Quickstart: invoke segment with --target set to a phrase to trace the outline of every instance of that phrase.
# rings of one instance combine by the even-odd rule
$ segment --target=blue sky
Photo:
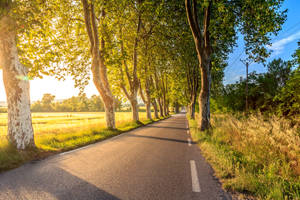
[[[300,39],[300,10],[299,12],[300,4],[300,0],[286,0],[283,5],[283,9],[288,9],[287,19],[282,27],[282,29],[277,36],[272,37],[272,41],[273,45],[269,48],[273,51],[271,55],[267,60],[268,62],[276,58],[282,58],[283,60],[287,60],[291,59],[291,55],[294,53],[297,48],[297,43]],[[238,46],[234,49],[233,53],[230,54],[228,62],[229,66],[225,69],[225,73],[224,84],[234,83],[240,79],[240,76],[245,77],[246,72],[245,65],[239,60],[246,57],[244,51],[244,44],[242,36],[238,39]],[[259,73],[266,72],[266,68],[261,64],[252,63],[249,67],[249,73],[255,71]]]

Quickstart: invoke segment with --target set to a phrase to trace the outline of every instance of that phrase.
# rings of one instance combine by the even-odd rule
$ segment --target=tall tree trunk
[[[208,60],[200,69],[201,71],[201,88],[199,98],[199,113],[200,117],[198,126],[202,132],[210,127],[210,95],[211,77],[211,73],[210,64]]]
[[[151,98],[149,89],[147,88],[148,84],[145,84],[146,90],[146,99],[143,93],[142,87],[141,85],[143,84],[140,84],[140,90],[139,88],[140,94],[140,95],[146,107],[146,111],[147,119],[148,119],[152,120],[151,111]]]
[[[154,110],[154,115],[157,120],[159,118],[158,113],[158,109],[156,99],[153,99],[152,103]]]
[[[0,34],[0,65],[3,70],[3,79],[6,93],[7,97],[8,111],[8,138],[10,142],[18,149],[24,150],[25,149],[35,147],[34,138],[34,134],[32,125],[32,121],[30,107],[30,94],[29,83],[27,75],[28,70],[20,62],[18,57],[18,53],[16,43],[16,37],[15,22],[11,17],[7,16],[2,16],[0,20],[0,25],[1,29]]]
[[[158,98],[159,108],[161,118],[162,117],[164,117],[165,116],[163,106],[162,98]]]
[[[180,110],[178,102],[176,102],[175,107],[175,113],[179,113],[180,112],[179,108]]]
[[[133,121],[138,122],[136,121],[140,121],[139,120],[138,105],[137,98],[134,98],[130,100],[132,111],[132,113]]]
[[[109,99],[105,101],[104,100],[104,105],[106,117],[106,124],[107,128],[111,129],[115,129],[116,128],[115,123],[115,115],[114,100],[109,100]]]
[[[146,106],[147,118],[148,119],[152,120],[151,109],[151,97],[149,85],[149,80],[147,80],[146,89],[146,100],[147,98],[146,102]]]
[[[171,114],[170,113],[169,101],[167,101],[167,115]]]
[[[98,27],[94,9],[93,3],[89,4],[87,0],[81,0],[83,5],[84,16],[87,33],[90,41],[91,46],[92,62],[91,69],[93,76],[93,81],[97,89],[100,94],[105,107],[107,128],[116,129],[115,122],[114,98],[113,97],[107,77],[107,69],[105,65],[104,58],[103,54],[105,50],[105,43],[102,37],[101,42],[100,44],[98,32]],[[101,17],[101,23],[105,17],[105,12],[106,11],[102,10]]]
[[[149,101],[147,101],[146,105],[146,109],[147,119],[148,119],[152,120],[151,111],[151,102]]]
[[[196,95],[194,94],[190,103],[189,107],[189,111],[190,117],[191,119],[195,119],[195,111],[196,99]]]
[[[141,27],[142,22],[141,19],[141,14],[139,10],[138,17],[136,35],[133,48],[133,54],[132,61],[133,67],[132,74],[130,74],[129,69],[127,65],[126,58],[124,58],[123,63],[123,64],[125,68],[125,72],[127,79],[129,87],[129,92],[127,91],[123,75],[123,70],[121,65],[121,68],[120,68],[122,76],[121,85],[121,87],[127,98],[130,102],[131,104],[133,117],[133,121],[139,121],[138,105],[137,100],[137,94],[140,86],[140,82],[138,76],[137,77],[138,59],[138,52],[139,38],[139,34]],[[124,56],[125,52],[123,43],[122,28],[120,28],[121,42],[121,52]],[[137,2],[140,3],[142,2]]]
[[[163,105],[163,107],[165,116],[168,116],[168,107],[167,102],[164,98]]]
[[[210,34],[209,29],[210,23],[211,9],[213,1],[209,1],[207,6],[203,7],[203,23],[199,23],[197,7],[197,1],[185,0],[186,13],[188,20],[193,36],[198,58],[201,75],[201,88],[199,98],[199,120],[198,125],[201,131],[206,130],[210,128],[210,98],[211,76],[211,63],[212,47],[210,43]]]

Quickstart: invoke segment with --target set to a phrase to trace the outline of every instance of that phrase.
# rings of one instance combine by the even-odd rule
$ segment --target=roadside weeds
[[[196,120],[189,120],[190,131],[192,138],[199,146],[203,155],[211,165],[215,171],[216,175],[221,181],[224,188],[228,191],[234,194],[237,199],[272,199],[276,200],[289,199],[300,199],[300,150],[299,127],[289,127],[286,121],[282,119],[271,119],[265,120],[259,115],[251,117],[247,119],[241,118],[237,118],[228,114],[212,115],[212,128],[209,133],[198,131]]]

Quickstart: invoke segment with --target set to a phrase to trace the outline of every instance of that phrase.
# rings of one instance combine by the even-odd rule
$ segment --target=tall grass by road
[[[18,151],[9,144],[6,138],[6,130],[7,114],[0,114],[0,128],[1,132],[0,137],[0,172],[9,169],[16,167],[27,161],[35,159],[39,159],[53,153],[65,151],[73,149],[99,141],[104,139],[141,126],[152,122],[154,122],[146,119],[146,112],[140,112],[140,123],[131,122],[131,112],[124,112],[116,113],[116,122],[117,130],[111,130],[105,129],[105,113],[33,113],[33,125],[35,133],[35,141],[37,148],[30,151]],[[160,120],[158,118],[153,121]]]
[[[258,199],[273,199],[277,200],[294,199],[300,199],[300,126],[287,120],[272,117],[267,119],[260,115],[253,115],[248,118],[241,116],[234,116],[227,114],[217,114],[212,116],[212,129],[208,132],[204,133],[197,130],[196,121],[190,120],[191,133],[194,140],[197,141],[204,155],[215,170],[216,174],[221,180],[225,188],[234,192],[238,192],[239,199],[246,199],[252,196]]]

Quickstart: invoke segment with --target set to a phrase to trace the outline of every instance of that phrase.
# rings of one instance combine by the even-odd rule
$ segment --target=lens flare
[[[15,77],[18,78],[16,79],[27,81],[32,80],[32,77],[20,75]]]

